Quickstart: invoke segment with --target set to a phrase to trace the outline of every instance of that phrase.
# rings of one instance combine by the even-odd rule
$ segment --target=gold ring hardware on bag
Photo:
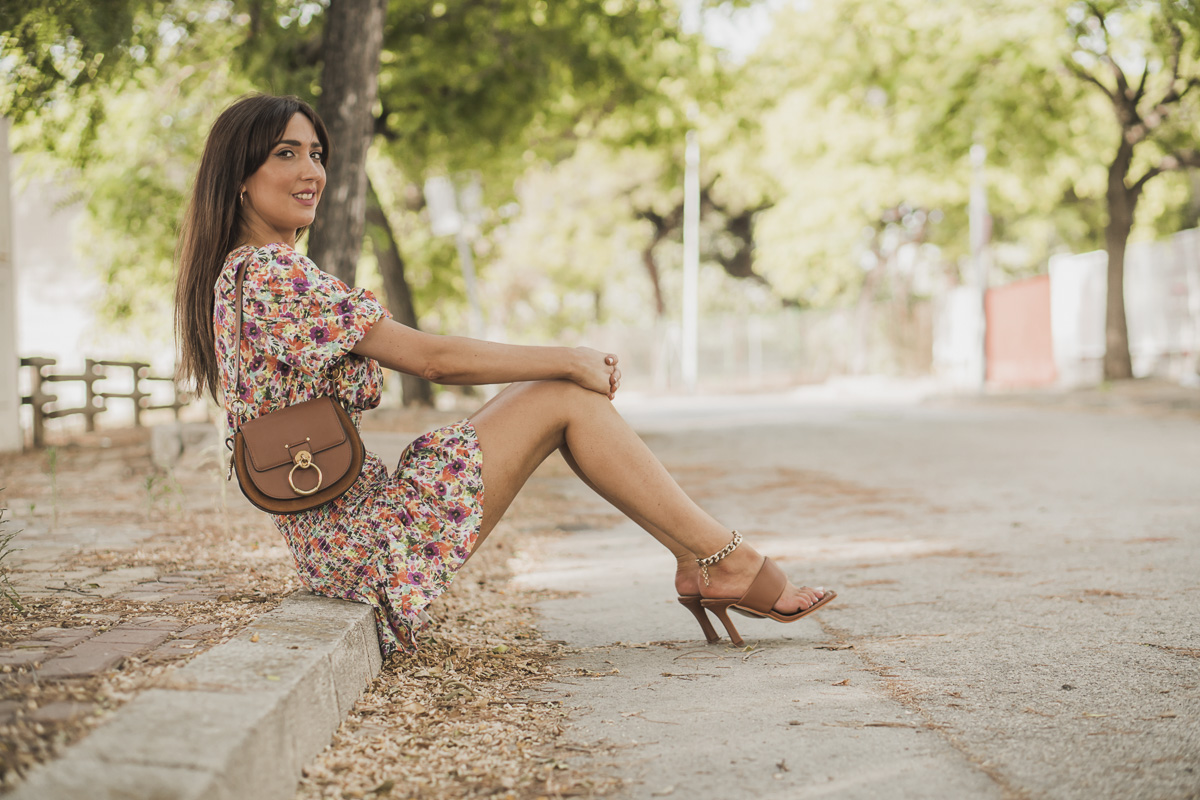
[[[300,495],[309,495],[313,494],[319,490],[323,481],[323,475],[319,467],[312,461],[310,452],[306,450],[301,450],[294,455],[294,465],[288,475],[288,481],[294,491]],[[294,474],[297,469],[311,469],[317,470],[317,484],[314,488],[307,490],[298,488],[294,482]]]

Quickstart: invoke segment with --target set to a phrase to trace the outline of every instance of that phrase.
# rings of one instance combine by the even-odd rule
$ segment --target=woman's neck
[[[295,230],[281,231],[257,226],[252,223],[244,226],[238,239],[239,246],[251,246],[257,249],[273,244],[281,243],[293,249],[295,248],[297,236]]]

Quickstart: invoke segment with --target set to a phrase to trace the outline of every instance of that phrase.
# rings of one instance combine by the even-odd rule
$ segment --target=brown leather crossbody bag
[[[236,313],[234,399],[230,405],[234,418],[234,429],[227,443],[232,450],[230,472],[236,472],[240,488],[249,501],[260,509],[275,514],[287,515],[305,512],[340,497],[353,485],[361,472],[365,457],[365,448],[349,414],[336,398],[322,396],[267,413],[252,420],[244,421],[246,405],[240,396],[240,351],[243,311],[243,265],[239,265],[236,277]]]

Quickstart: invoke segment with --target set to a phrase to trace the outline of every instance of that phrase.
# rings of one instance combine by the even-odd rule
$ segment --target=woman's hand
[[[606,354],[587,347],[574,348],[577,364],[571,379],[582,387],[605,395],[611,400],[620,386],[621,373],[617,365],[619,358],[614,354]]]

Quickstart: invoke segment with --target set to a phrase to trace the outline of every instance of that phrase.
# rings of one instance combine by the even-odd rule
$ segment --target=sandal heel
[[[738,601],[725,599],[701,600],[702,607],[716,615],[725,628],[733,644],[738,647],[744,646],[744,641],[738,632],[728,614],[728,608]]]
[[[680,596],[678,599],[679,603],[689,610],[695,617],[702,629],[708,644],[716,643],[720,638],[704,610],[700,596]]]

